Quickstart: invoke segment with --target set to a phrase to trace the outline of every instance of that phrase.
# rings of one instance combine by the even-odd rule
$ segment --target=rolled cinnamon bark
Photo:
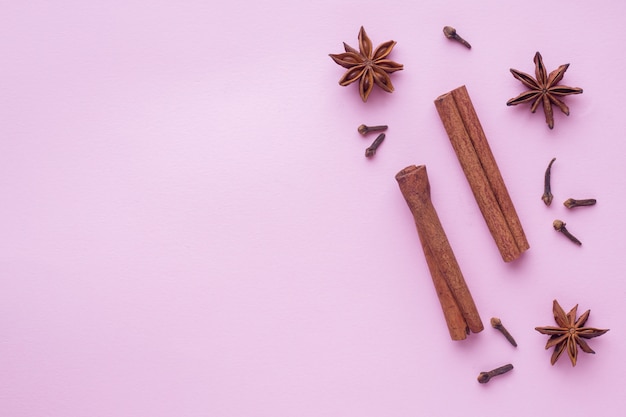
[[[431,200],[430,195],[430,186],[425,165],[417,166],[412,165],[400,171],[396,176],[401,191],[413,215],[428,267],[441,305],[451,338],[455,340],[464,340],[469,332],[481,332],[484,327],[472,297]]]
[[[509,262],[516,259],[530,247],[513,204],[472,103],[465,86],[462,86],[438,97],[435,101],[435,105],[459,161],[471,188],[482,214],[504,261]]]

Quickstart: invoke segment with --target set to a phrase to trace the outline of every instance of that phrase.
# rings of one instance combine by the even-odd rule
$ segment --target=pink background
[[[69,1],[1,1],[0,55],[0,415],[11,417],[127,417],[144,416],[278,417],[483,416],[520,415],[615,416],[626,407],[625,266],[625,56],[624,2],[524,1],[387,1],[241,2],[115,0],[100,2]],[[502,262],[432,103],[438,95],[466,84],[532,247],[518,262]],[[487,328],[462,342],[450,341],[409,210],[393,176],[410,164],[427,164],[433,192],[433,201]],[[359,26],[364,25],[375,45],[393,38],[398,43],[390,57],[406,67],[393,75],[394,94],[377,90],[362,104],[354,85],[342,89],[337,83],[343,72],[327,55],[340,52],[344,41],[356,48]],[[584,94],[565,98],[572,115],[555,114],[555,130],[547,129],[541,108],[533,115],[527,106],[507,107],[504,103],[524,90],[508,68],[534,73],[533,54],[539,50],[549,71],[570,62],[563,84],[584,88]],[[592,310],[588,325],[612,330],[589,343],[597,355],[581,353],[575,369],[565,356],[553,367],[545,340],[533,327],[553,324],[551,305],[556,297],[566,310],[579,303],[579,311]],[[371,161],[362,154],[374,137],[363,138],[355,131],[359,124],[388,123],[387,139]],[[486,385],[477,384],[477,373],[511,362],[516,369]],[[553,156],[553,205],[548,208],[541,201],[544,169]],[[516,350],[488,325],[490,317],[499,316],[519,342]],[[561,218],[584,243],[578,248],[551,228],[553,219]],[[569,211],[560,203],[570,197],[599,199],[595,207]],[[470,51],[443,36],[442,26],[452,25],[474,46]]]

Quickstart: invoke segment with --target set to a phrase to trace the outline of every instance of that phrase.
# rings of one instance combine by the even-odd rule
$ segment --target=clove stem
[[[550,162],[545,172],[544,181],[544,192],[541,198],[547,206],[551,206],[550,205],[553,199],[553,196],[551,192],[551,169],[552,165],[557,158],[553,158]]]
[[[510,333],[503,325],[500,319],[496,317],[492,317],[490,321],[493,328],[501,332],[508,341],[515,347],[517,347],[517,343],[513,337]]]
[[[369,158],[370,157],[374,156],[378,148],[385,138],[385,134],[381,133],[365,151],[365,156]]]
[[[471,49],[471,45],[456,32],[456,29],[450,26],[445,26],[443,29],[444,35],[449,39],[453,39],[459,42],[463,45],[469,49]]]
[[[558,219],[553,222],[553,225],[554,229],[562,233],[563,234],[570,240],[579,246],[582,245],[581,241],[579,240],[569,232],[566,228],[566,223]]]
[[[596,203],[596,199],[583,199],[579,200],[571,198],[569,198],[562,204],[569,209],[576,207],[587,206],[595,205]]]
[[[364,124],[361,124],[357,129],[360,134],[362,135],[366,135],[367,133],[387,130],[388,126],[386,125],[368,126]]]
[[[511,364],[507,364],[505,365],[497,368],[487,372],[481,372],[479,375],[477,379],[479,383],[483,384],[489,382],[490,379],[496,376],[501,375],[513,369],[513,365]]]

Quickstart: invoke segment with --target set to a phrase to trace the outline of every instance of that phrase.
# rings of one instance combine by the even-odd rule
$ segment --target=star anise
[[[514,77],[523,83],[529,90],[506,102],[508,106],[515,105],[532,101],[531,110],[534,113],[540,103],[542,102],[547,124],[551,130],[554,125],[554,121],[552,104],[558,106],[564,114],[569,115],[569,108],[557,97],[573,94],[580,94],[584,91],[581,88],[558,85],[569,66],[569,64],[562,65],[548,75],[543,63],[542,56],[537,51],[534,58],[536,79],[529,75],[520,71],[511,68],[510,70]]]
[[[354,82],[359,81],[359,92],[363,101],[366,102],[375,84],[387,92],[391,93],[394,89],[388,74],[398,71],[403,69],[403,65],[390,60],[386,59],[396,44],[393,40],[382,43],[374,51],[371,40],[367,35],[363,27],[361,27],[358,35],[359,45],[358,51],[344,42],[345,53],[335,54],[328,54],[334,61],[348,70],[339,81],[340,86],[346,86]]]
[[[584,339],[588,339],[600,336],[606,333],[610,329],[600,329],[588,327],[583,327],[589,317],[590,311],[589,309],[576,320],[577,309],[578,305],[574,306],[567,315],[555,299],[553,302],[553,314],[558,327],[550,326],[534,328],[539,332],[551,336],[546,345],[545,348],[555,347],[551,359],[551,364],[554,365],[562,353],[566,350],[573,366],[575,366],[577,361],[578,345],[585,353],[595,353],[589,346]]]

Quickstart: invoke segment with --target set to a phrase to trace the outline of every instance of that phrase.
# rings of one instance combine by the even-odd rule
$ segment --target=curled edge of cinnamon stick
[[[436,108],[483,216],[504,261],[509,262],[515,260],[525,251],[530,248],[517,214],[470,98],[465,85],[439,96],[435,101]]]
[[[476,333],[482,331],[484,327],[475,304],[430,197],[430,186],[425,165],[416,166],[411,165],[398,172],[395,178],[414,218],[417,230],[433,283],[435,287],[452,340],[462,340],[466,338],[469,331]]]

